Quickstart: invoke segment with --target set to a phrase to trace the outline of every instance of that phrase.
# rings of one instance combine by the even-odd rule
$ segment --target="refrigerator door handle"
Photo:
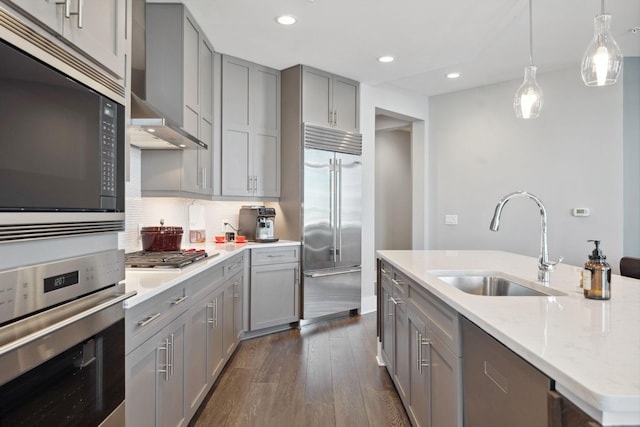
[[[355,273],[360,272],[361,272],[361,268],[356,268],[352,269],[341,271],[322,272],[312,273],[304,273],[304,276],[307,277],[314,278],[330,276]]]
[[[337,200],[336,207],[336,223],[337,247],[336,251],[337,257],[337,262],[342,262],[342,256],[341,258],[342,250],[342,159],[337,159],[336,182],[336,196]]]
[[[336,225],[338,220],[337,211],[337,162],[332,158],[329,159],[330,169],[330,217],[331,215],[330,225],[332,236],[331,258],[333,263],[337,262],[337,242]]]

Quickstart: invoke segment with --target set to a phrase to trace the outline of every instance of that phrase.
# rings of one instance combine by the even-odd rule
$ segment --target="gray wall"
[[[640,257],[640,57],[625,58],[624,66],[623,99],[624,113],[623,117],[624,161],[623,167],[624,175],[624,255]]]
[[[375,172],[375,250],[412,249],[412,205],[411,164],[411,136],[410,132],[398,130],[390,131],[377,131],[375,141],[376,146],[375,155],[376,161]]]
[[[552,260],[564,255],[567,264],[582,265],[591,249],[588,239],[601,239],[604,251],[615,270],[623,249],[623,133],[622,84],[601,88],[586,88],[581,80],[579,70],[575,68],[540,74],[538,81],[545,95],[545,103],[540,118],[533,120],[521,120],[516,118],[512,108],[513,97],[521,81],[514,81],[433,97],[429,101],[430,147],[429,175],[436,191],[429,203],[431,237],[435,243],[435,249],[499,249],[537,257],[539,252],[540,214],[534,203],[526,199],[517,199],[510,202],[503,211],[500,231],[494,234],[488,228],[497,201],[508,192],[526,190],[538,196],[545,204],[549,217],[549,247]],[[590,208],[590,217],[573,217],[570,211],[576,207]],[[444,225],[444,214],[458,214],[458,226]]]

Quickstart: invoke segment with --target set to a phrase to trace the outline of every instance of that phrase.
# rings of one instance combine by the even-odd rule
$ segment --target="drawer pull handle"
[[[392,279],[392,281],[395,285],[400,286],[404,284],[403,282],[395,279]]]
[[[506,394],[508,393],[508,379],[503,375],[494,367],[487,361],[484,361],[484,372],[486,376],[490,379]]]
[[[404,304],[404,301],[402,299],[398,298],[398,299],[391,297],[390,296],[390,300],[395,304],[393,305]]]
[[[382,268],[381,269],[381,273],[385,275],[389,274],[389,273],[386,269]]]
[[[182,303],[189,297],[187,296],[183,296],[176,299],[171,302],[172,305],[177,305]]]
[[[144,319],[139,321],[138,324],[140,327],[144,327],[145,326],[154,320],[162,314],[160,313],[156,313],[151,315],[150,315]]]
[[[286,255],[282,254],[278,255],[269,254],[268,256],[267,254],[267,257],[274,258],[280,257],[284,257]]]

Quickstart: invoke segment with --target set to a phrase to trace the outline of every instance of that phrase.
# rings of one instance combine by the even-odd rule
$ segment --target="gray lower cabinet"
[[[134,426],[181,426],[187,423],[184,401],[184,389],[186,313],[183,313],[127,356],[126,379],[127,388],[126,395],[126,424]]]
[[[187,322],[189,326],[187,340],[188,344],[187,353],[186,401],[188,414],[192,416],[198,408],[223,367],[224,358],[223,349],[223,337],[222,333],[223,327],[222,315],[223,309],[222,289],[217,289],[201,297],[187,313]]]
[[[381,260],[380,267],[380,281],[381,314],[379,320],[381,335],[381,354],[412,422],[416,426],[441,427],[462,426],[462,395],[461,352],[458,313],[445,304],[418,284],[412,281],[399,270]]]
[[[299,295],[299,246],[290,246],[282,248],[251,249],[251,272],[250,327],[252,331],[299,321]]]
[[[182,283],[125,311],[126,426],[169,426],[173,427],[187,425],[236,348],[243,333],[242,323],[243,317],[242,297],[245,255],[241,253],[186,280]]]

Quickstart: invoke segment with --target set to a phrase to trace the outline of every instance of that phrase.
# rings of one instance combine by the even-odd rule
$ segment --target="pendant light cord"
[[[533,40],[532,19],[532,0],[529,0],[529,26],[530,32],[529,37],[530,35],[529,46],[529,53],[530,65],[533,65]],[[604,3],[604,0],[601,1]]]
[[[605,0],[601,0],[601,14],[604,14],[605,12],[605,5],[604,7]]]

